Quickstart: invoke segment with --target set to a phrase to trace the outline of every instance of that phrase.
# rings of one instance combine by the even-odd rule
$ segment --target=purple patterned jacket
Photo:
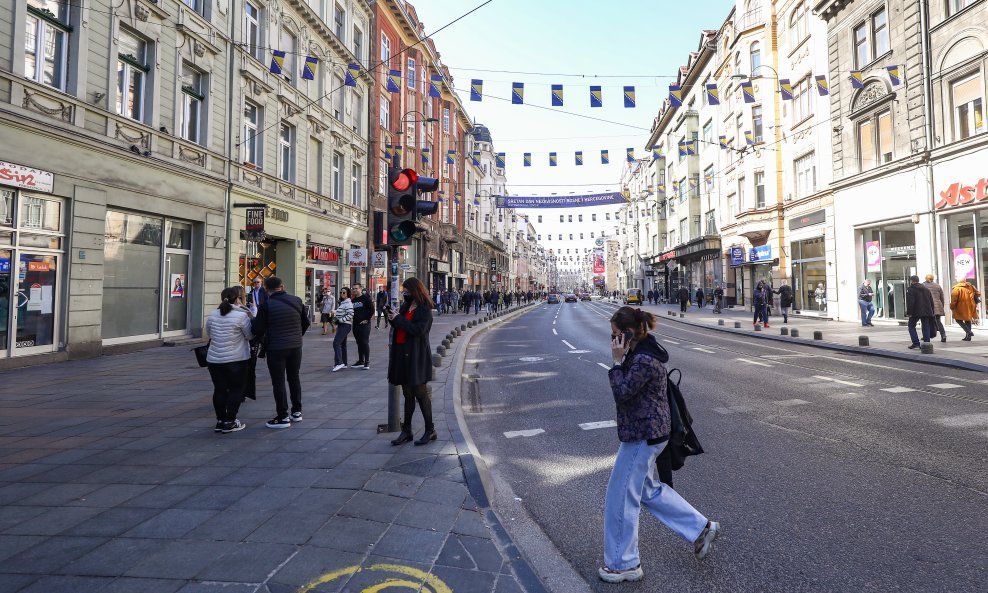
[[[619,440],[625,442],[668,438],[671,428],[670,412],[667,394],[667,372],[663,363],[668,362],[668,353],[655,340],[650,334],[626,355],[623,362],[608,372],[617,411],[616,417]]]

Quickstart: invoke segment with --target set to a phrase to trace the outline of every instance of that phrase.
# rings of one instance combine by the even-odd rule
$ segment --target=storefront
[[[750,248],[745,252],[743,246],[732,246],[730,253],[732,270],[728,274],[728,286],[733,288],[735,305],[746,305],[750,306],[753,302],[753,291],[758,282],[764,280],[775,288],[775,281],[773,269],[779,265],[779,260],[773,246],[769,244]],[[726,290],[729,305],[731,289]]]
[[[861,262],[865,272],[864,277],[870,281],[875,292],[874,305],[876,309],[876,317],[888,319],[905,319],[905,293],[911,275],[919,275],[917,264],[916,226],[913,222],[906,220],[861,230],[862,245]]]
[[[723,284],[722,272],[723,268],[720,239],[705,238],[691,242],[659,255],[659,261],[666,263],[668,291],[666,295],[674,296],[681,287],[685,287],[689,289],[692,295],[698,288],[702,288],[707,296],[708,300],[712,298],[712,293],[717,284]]]
[[[790,246],[790,255],[792,263],[791,274],[791,282],[794,300],[793,309],[801,313],[808,313],[827,314],[827,267],[825,253],[825,240],[823,236],[814,238],[792,242]]]
[[[316,244],[308,243],[306,247],[305,294],[304,301],[306,305],[310,305],[313,318],[319,315],[315,305],[319,302],[321,293],[326,286],[332,293],[336,294],[341,286],[339,281],[341,272],[342,248]]]
[[[246,208],[240,208],[235,205],[230,218],[231,255],[232,260],[230,268],[236,275],[230,280],[249,288],[254,278],[264,279],[276,275],[282,279],[288,292],[302,296],[308,294],[307,277],[307,253],[303,255],[309,244],[306,230],[307,216],[304,211],[291,209],[286,205],[267,204],[264,208],[264,218],[263,239],[257,240],[247,234]],[[313,241],[313,244],[326,244]]]
[[[941,235],[941,243],[946,247],[940,269],[944,271],[940,282],[946,294],[954,283],[964,281],[971,283],[982,295],[983,304],[978,307],[980,326],[986,323],[985,298],[988,273],[988,178],[981,178],[969,186],[959,182],[953,182],[943,189],[935,206],[938,214],[938,225]],[[946,310],[947,318],[951,318],[950,312]]]

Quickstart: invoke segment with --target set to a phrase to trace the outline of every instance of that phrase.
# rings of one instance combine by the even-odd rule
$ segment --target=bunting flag
[[[650,195],[655,193],[655,186],[650,184],[647,188],[647,191]]]
[[[680,185],[678,181],[673,181],[672,184],[672,192],[674,195],[678,195],[680,191]]]
[[[430,148],[422,148],[421,154],[422,162],[423,166],[430,164]]]
[[[727,137],[725,135],[721,135],[720,137],[719,135],[719,140],[720,148],[723,149],[728,149],[730,148]]]
[[[462,195],[459,191],[454,194],[454,202],[455,204],[459,204],[461,203]]]
[[[636,162],[635,161],[634,147],[630,148],[626,148],[626,156],[627,162],[632,163]]]
[[[755,141],[754,140],[753,132],[751,131],[746,131],[745,130],[744,135],[746,142],[747,145],[754,145]]]
[[[441,190],[439,191],[438,192],[438,197],[437,201],[441,203],[444,202],[445,192]]]
[[[512,104],[524,104],[524,83],[516,82],[512,84]]]
[[[496,168],[505,168],[505,164],[506,160],[504,152],[500,152],[496,154],[495,163]]]
[[[636,106],[635,93],[635,86],[624,86],[624,90],[623,94],[624,98],[624,108],[633,108]]]
[[[708,190],[712,189],[713,185],[713,172],[709,172],[705,174],[705,179],[706,185]]]
[[[480,167],[480,160],[481,152],[479,151],[474,151],[471,158],[472,158],[472,165],[476,167]]]
[[[552,84],[551,89],[551,102],[552,106],[556,107],[560,107],[564,105],[563,98],[563,85],[559,84]]]
[[[664,157],[663,150],[661,147],[653,147],[652,149],[652,153],[653,159],[660,159]]]
[[[272,59],[270,67],[270,72],[276,75],[282,75],[284,62],[286,54],[286,52],[278,50],[272,50]]]
[[[706,86],[707,100],[708,104],[712,106],[716,106],[720,104],[719,95],[719,91],[716,83],[707,83]]]
[[[450,149],[447,151],[446,164],[451,165],[455,164],[456,150],[454,149]]]
[[[601,164],[609,164],[609,151],[607,150],[601,150]]]
[[[682,107],[682,89],[680,85],[670,84],[669,87],[669,99],[673,107]]]
[[[699,181],[697,177],[691,177],[688,182],[689,190],[689,191],[693,191],[696,190]]]
[[[400,163],[403,155],[403,147],[400,145],[395,145],[393,148],[393,155],[396,160]]]
[[[401,70],[390,70],[387,80],[387,91],[391,93],[401,93]]]
[[[557,166],[557,153],[555,152],[550,152],[549,155],[549,167],[553,167]]]
[[[849,72],[852,88],[859,89],[863,88],[863,75],[862,71],[858,70],[852,70]]]
[[[530,153],[524,153],[523,158],[523,165],[526,167],[530,167],[532,162],[532,154]]]
[[[901,85],[901,71],[899,65],[886,66],[889,77],[890,83],[893,87]]]
[[[678,153],[680,158],[687,156],[686,148],[686,144],[684,140],[680,140],[678,143]]]
[[[315,74],[318,62],[318,58],[311,56],[306,56],[304,61],[303,68],[301,75],[304,80],[315,80]]]
[[[779,91],[781,95],[781,100],[793,100],[793,94],[792,87],[791,83],[789,79],[779,79]]]
[[[473,202],[475,206],[479,206],[480,204],[480,194],[475,194],[473,201]]]
[[[582,166],[583,164],[583,152],[581,151],[576,151],[575,154],[575,165],[578,166]]]
[[[483,93],[482,91],[483,87],[483,81],[479,79],[472,79],[471,84],[470,101],[481,101]]]
[[[658,186],[658,192],[664,195],[666,190],[665,184],[660,183]]]
[[[695,156],[697,153],[697,139],[691,139],[686,142],[686,152],[687,156]]]
[[[753,103],[756,101],[752,80],[746,80],[741,83],[741,87],[743,99],[745,103]]]
[[[826,75],[816,75],[815,78],[817,89],[820,96],[825,96],[829,95],[829,84]]]
[[[389,161],[393,160],[393,154],[392,145],[386,143],[385,148],[385,159]]]
[[[602,107],[602,86],[590,86],[590,106],[593,108],[597,108]]]
[[[429,96],[433,98],[437,98],[441,97],[441,87],[443,80],[442,75],[432,75],[431,78],[429,90]]]
[[[356,79],[360,72],[361,66],[357,63],[349,63],[345,75],[345,86],[357,87],[357,83]]]

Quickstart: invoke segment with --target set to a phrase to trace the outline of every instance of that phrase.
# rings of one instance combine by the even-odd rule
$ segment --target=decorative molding
[[[74,109],[74,105],[70,103],[66,103],[49,96],[39,93],[31,93],[25,87],[22,107],[42,113],[50,117],[54,117],[68,123],[72,122]],[[52,106],[43,104],[39,99],[43,99],[55,104]]]
[[[872,81],[865,86],[853,99],[851,112],[856,112],[882,100],[891,93],[885,83],[878,81]]]
[[[296,196],[295,188],[293,186],[279,182],[278,186],[278,190],[281,195],[294,201]]]
[[[142,22],[147,22],[150,15],[150,11],[147,7],[140,3],[136,3],[134,13],[137,19]]]
[[[240,69],[240,74],[244,79],[245,85],[253,95],[258,96],[263,94],[272,92],[274,88],[249,70],[245,69]]]
[[[150,150],[150,141],[151,137],[150,133],[143,132],[139,130],[131,130],[130,128],[126,128],[126,130],[136,132],[136,136],[129,135],[125,130],[125,128],[121,126],[119,122],[114,122],[115,127],[114,138],[117,139],[122,139],[127,142],[138,145],[145,150]]]
[[[206,49],[204,44],[196,40],[197,41],[193,41],[193,53],[198,57],[204,57]]]
[[[261,188],[262,186],[262,176],[258,174],[252,172],[246,169],[241,169],[241,176],[243,180],[247,183],[256,187]]]
[[[178,147],[179,158],[184,161],[198,165],[201,167],[205,167],[205,153],[200,152],[192,149],[188,149],[184,146],[180,144]]]

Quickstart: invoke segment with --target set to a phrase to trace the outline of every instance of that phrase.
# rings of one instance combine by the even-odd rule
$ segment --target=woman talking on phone
[[[613,367],[609,371],[608,376],[616,406],[616,418],[620,444],[605,496],[604,521],[604,565],[598,572],[600,580],[611,583],[640,580],[643,576],[638,547],[638,531],[640,508],[644,504],[647,510],[686,541],[693,543],[696,558],[704,559],[720,531],[720,524],[709,520],[697,511],[674,490],[657,480],[655,460],[668,442],[671,427],[670,410],[667,392],[667,373],[664,363],[668,361],[668,354],[648,331],[655,328],[656,318],[650,313],[624,305],[611,318]]]
[[[427,383],[433,379],[433,370],[429,334],[432,324],[432,311],[433,303],[421,281],[413,277],[402,282],[402,303],[398,312],[388,308],[385,313],[394,328],[389,358],[388,383],[401,386],[404,399],[404,414],[400,435],[390,443],[396,446],[413,440],[412,419],[417,401],[424,420],[425,432],[414,444],[424,445],[437,438],[432,415],[431,390]]]

